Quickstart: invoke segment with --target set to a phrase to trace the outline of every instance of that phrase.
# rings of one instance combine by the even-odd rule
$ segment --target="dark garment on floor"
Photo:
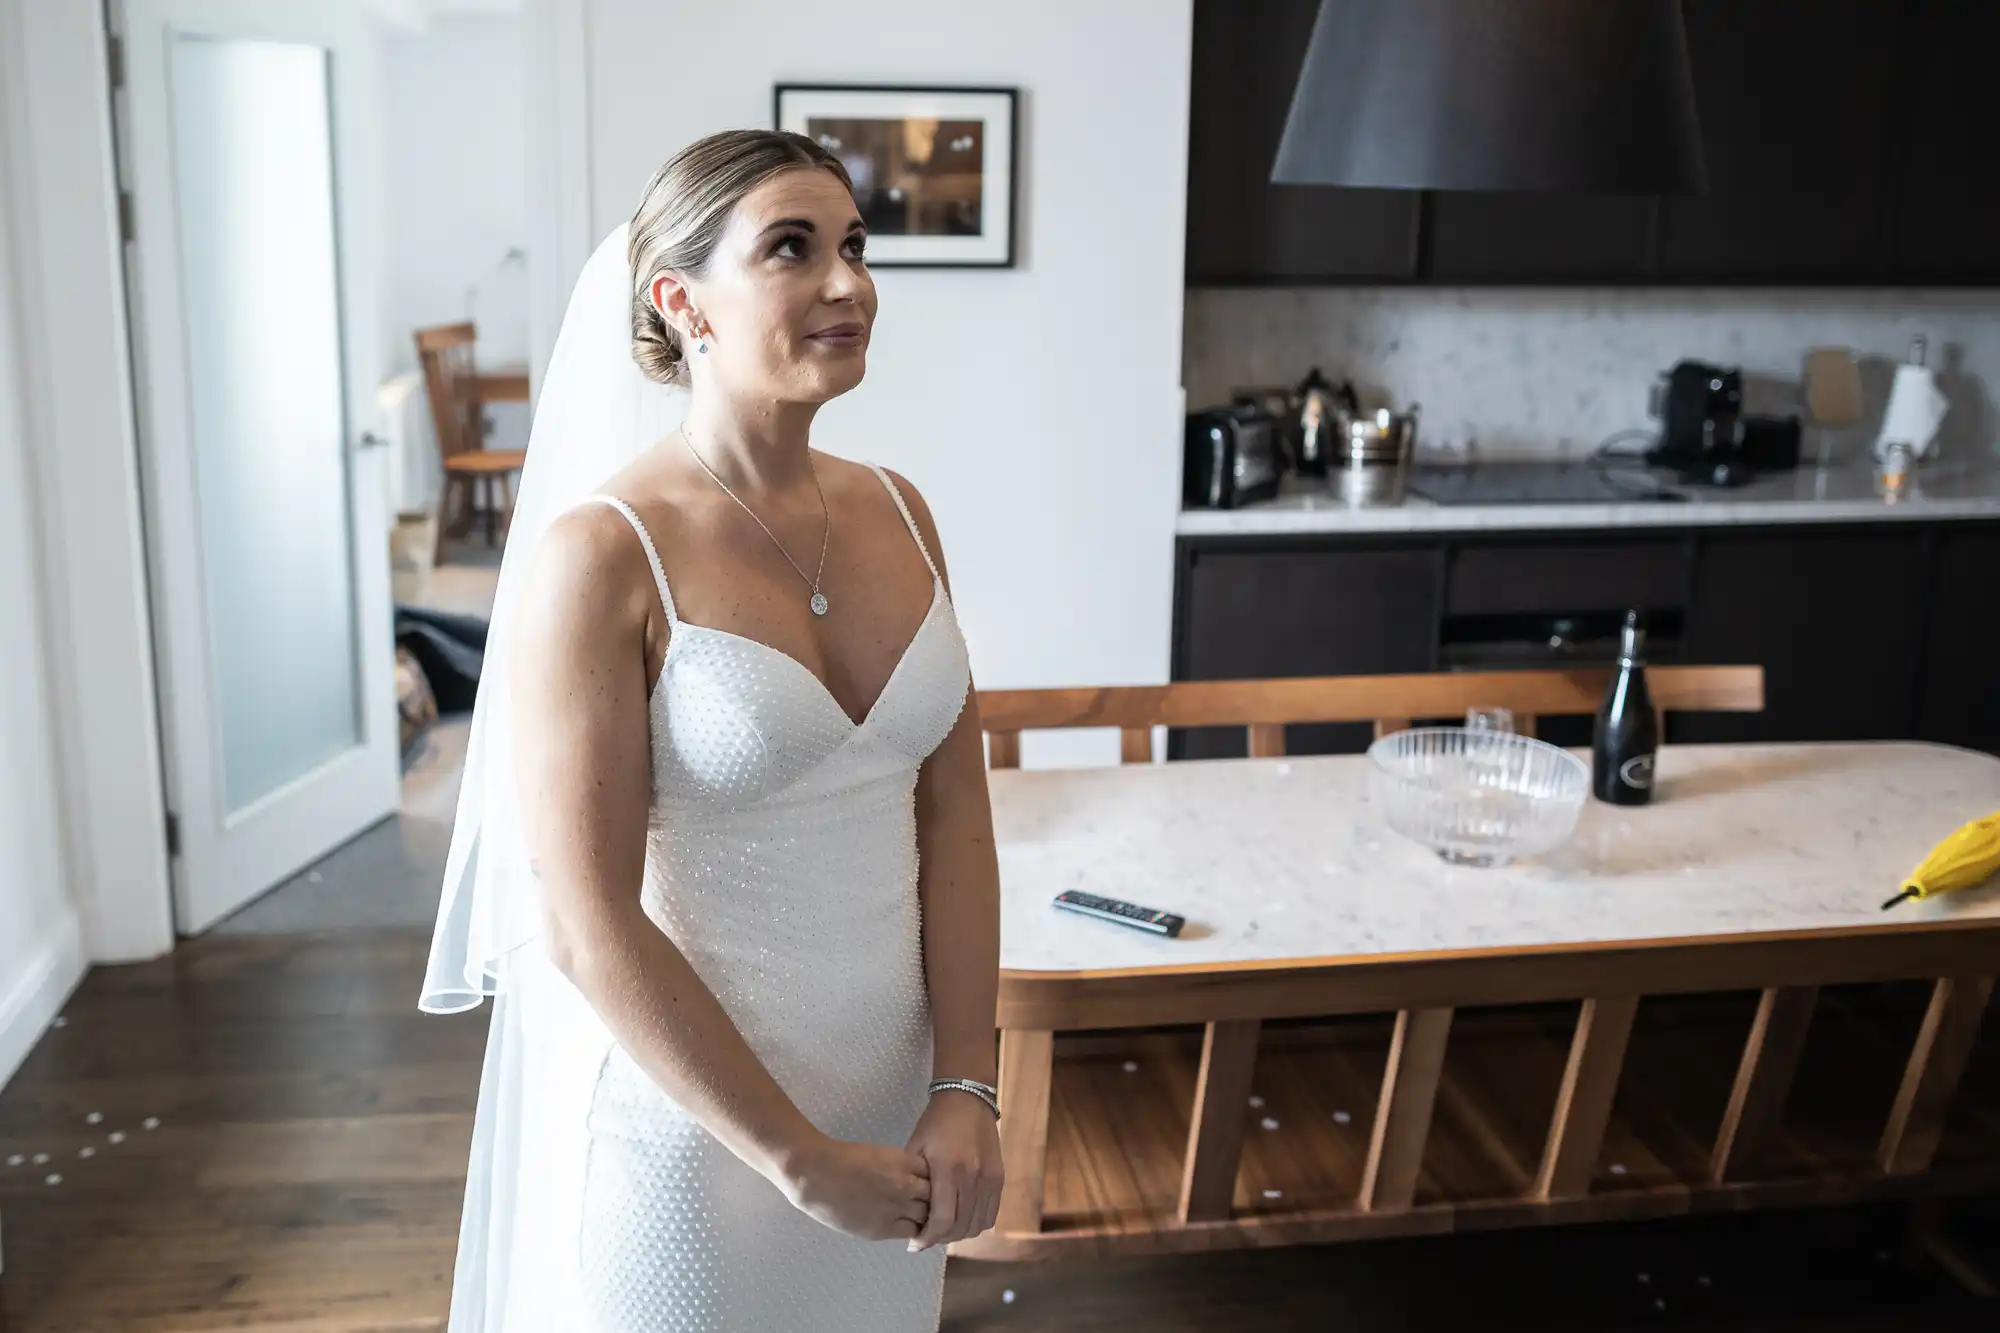
[[[414,655],[429,683],[441,715],[470,711],[475,700],[489,625],[485,619],[405,605],[396,606],[395,631],[397,643]]]

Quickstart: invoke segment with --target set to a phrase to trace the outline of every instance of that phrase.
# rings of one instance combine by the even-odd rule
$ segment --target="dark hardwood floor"
[[[427,1333],[442,1327],[485,1023],[483,1012],[447,1018],[420,1015],[413,1006],[428,935],[400,931],[201,939],[159,963],[96,970],[0,1099],[1,1332],[8,1333],[174,1333],[226,1329],[284,1333]],[[1190,1257],[1011,1265],[952,1262],[943,1327],[956,1333],[986,1331],[1452,1330],[1495,1326],[1567,1329],[1953,1330],[2000,1329],[2000,1303],[1978,1300],[1941,1270],[1901,1263],[1903,1212],[1887,1208],[1512,1232]],[[2000,1269],[2000,1208],[1976,1199],[1953,1206],[1952,1236],[1989,1274]],[[2000,1096],[1991,1059],[1969,1074],[1968,1096]]]

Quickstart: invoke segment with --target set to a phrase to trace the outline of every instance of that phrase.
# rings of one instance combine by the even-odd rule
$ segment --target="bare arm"
[[[645,636],[649,616],[657,620],[657,597],[635,537],[614,510],[589,506],[553,524],[534,557],[514,642],[513,724],[524,838],[541,893],[545,936],[551,958],[604,1019],[611,1032],[651,1078],[725,1146],[820,1221],[855,1234],[910,1236],[923,1219],[927,1190],[915,1155],[834,1142],[816,1130],[762,1063],[683,953],[643,912],[640,899],[650,798],[650,747]]]
[[[968,697],[955,725],[922,766],[915,791],[925,971],[934,1031],[934,1077],[962,1077],[991,1085],[997,1080],[995,1025],[999,954],[999,877],[976,692],[968,685]],[[977,1234],[991,1226],[1002,1186],[998,1142],[989,1110],[968,1094],[947,1091],[934,1098],[932,1110],[958,1119],[939,1151],[929,1153],[933,1178],[932,1215],[919,1243],[941,1243]],[[944,562],[934,522],[920,495],[901,477],[895,478],[942,573]],[[948,1186],[959,1201],[947,1205]]]

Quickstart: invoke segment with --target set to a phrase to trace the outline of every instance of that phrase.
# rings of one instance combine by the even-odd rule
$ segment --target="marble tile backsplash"
[[[1853,428],[1825,434],[1831,458],[1863,458],[1877,431],[1893,370],[1920,333],[1952,407],[1938,437],[1938,459],[2000,453],[2000,291],[1693,289],[1305,288],[1189,290],[1185,309],[1183,381],[1190,409],[1224,401],[1233,387],[1296,382],[1314,364],[1334,379],[1352,378],[1365,407],[1421,405],[1420,444],[1474,437],[1479,456],[1579,456],[1618,431],[1656,428],[1647,414],[1648,390],[1658,373],[1684,357],[1742,367],[1748,411],[1775,414],[1802,412],[1801,367],[1808,349],[1846,345],[1861,359],[1862,418]],[[1808,424],[1806,447],[1809,458],[1820,440]]]

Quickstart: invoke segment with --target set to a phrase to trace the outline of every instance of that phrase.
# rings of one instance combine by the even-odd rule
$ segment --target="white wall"
[[[418,32],[389,30],[384,39],[385,126],[388,139],[388,244],[383,337],[395,368],[416,368],[412,334],[416,328],[472,318],[479,329],[478,357],[485,364],[525,364],[530,358],[526,253],[528,247],[527,130],[524,108],[524,20],[519,14],[443,15]],[[495,405],[491,448],[525,448],[528,422],[526,405]]]
[[[49,720],[46,631],[36,557],[36,535],[19,351],[22,313],[14,279],[14,253],[8,209],[0,208],[0,643],[7,646],[0,653],[0,1085],[5,1083],[85,970],[78,919],[68,895],[57,800],[60,778]],[[0,131],[17,116],[17,107],[0,98]],[[0,133],[0,158],[4,158],[6,137]]]
[[[1173,516],[1177,509],[1190,0],[860,0],[821,12],[786,0],[588,0],[588,116],[593,238],[630,216],[648,175],[672,152],[699,135],[730,127],[770,125],[775,81],[1013,85],[1022,89],[1018,268],[1005,271],[877,271],[881,305],[866,384],[823,412],[814,443],[833,452],[897,467],[923,491],[938,520],[980,687],[1164,682],[1169,662]],[[1107,758],[1116,737],[1093,736],[1087,753]]]
[[[1367,406],[1417,401],[1424,407],[1421,435],[1473,433],[1482,452],[1528,455],[1579,455],[1618,430],[1647,428],[1647,392],[1656,374],[1686,357],[1742,367],[1749,411],[1798,413],[1803,355],[1814,347],[1847,346],[1863,357],[1863,415],[1856,427],[1829,438],[1834,458],[1863,458],[1878,429],[1894,365],[1906,356],[1913,334],[1927,335],[1929,358],[1954,406],[1938,435],[1939,459],[1984,456],[2000,445],[2000,292],[1907,290],[1313,288],[1192,291],[1188,295],[1185,379],[1190,405],[1221,403],[1235,386],[1298,381],[1312,364],[1335,376],[1352,376]]]

